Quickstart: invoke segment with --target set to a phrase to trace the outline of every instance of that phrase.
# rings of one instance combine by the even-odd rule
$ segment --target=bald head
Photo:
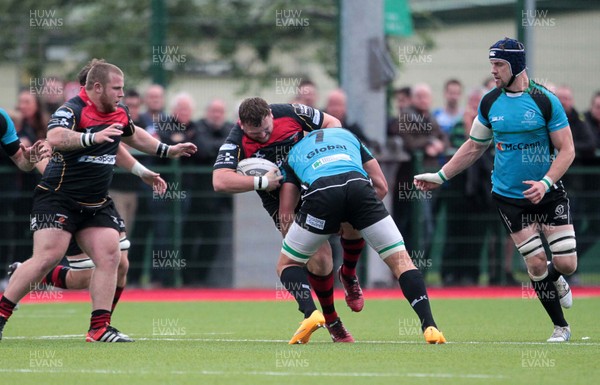
[[[340,89],[335,89],[328,94],[326,108],[327,113],[342,121],[344,120],[347,110],[347,97],[344,91]]]
[[[212,126],[216,129],[220,129],[225,122],[226,106],[224,101],[220,99],[214,99],[207,105],[205,113],[205,120]]]
[[[179,123],[188,124],[192,119],[193,114],[195,105],[193,98],[189,94],[185,93],[180,93],[174,98],[172,106],[172,114]]]
[[[561,103],[566,112],[569,113],[573,108],[574,103],[573,98],[573,94],[571,88],[565,85],[560,85],[562,86],[557,87],[554,92]]]
[[[414,86],[411,91],[412,99],[412,103],[415,109],[416,109],[420,112],[427,112],[430,110],[432,102],[432,94],[431,87],[427,84],[423,83],[419,83]]]
[[[164,95],[165,91],[163,86],[157,84],[153,84],[146,89],[144,96],[144,102],[149,112],[154,113],[158,113],[162,112],[165,106],[165,99]]]

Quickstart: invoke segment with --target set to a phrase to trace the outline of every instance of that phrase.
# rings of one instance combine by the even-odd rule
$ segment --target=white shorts
[[[372,225],[360,231],[367,244],[377,251],[381,258],[384,259],[396,252],[406,250],[402,236],[391,216],[388,216]],[[328,238],[331,234],[317,234],[309,231],[294,222],[283,241],[281,252],[293,260],[298,262],[307,263],[309,259]]]

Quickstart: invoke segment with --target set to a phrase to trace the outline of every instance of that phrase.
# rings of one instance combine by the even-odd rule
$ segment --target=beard
[[[102,110],[106,113],[110,113],[116,111],[116,103],[112,102],[110,98],[104,93],[103,93],[100,98],[100,102]]]

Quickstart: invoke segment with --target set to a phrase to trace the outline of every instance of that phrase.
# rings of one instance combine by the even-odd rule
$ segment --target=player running
[[[438,187],[473,164],[486,150],[493,140],[496,147],[492,180],[492,195],[503,223],[524,259],[531,281],[539,299],[554,325],[554,330],[547,342],[564,342],[569,340],[571,335],[570,327],[565,319],[561,306],[568,308],[572,306],[572,293],[562,274],[569,275],[576,271],[577,263],[576,243],[569,202],[561,179],[571,164],[575,155],[572,135],[565,112],[556,96],[542,86],[530,80],[526,72],[525,47],[517,40],[506,38],[490,46],[489,57],[496,88],[487,93],[480,102],[478,115],[472,125],[470,137],[439,172],[415,175],[414,185],[421,190],[430,190]],[[548,263],[542,242],[542,233],[552,254]]]
[[[333,234],[338,232],[342,222],[348,222],[357,229],[369,245],[377,251],[398,281],[404,295],[419,318],[425,339],[428,343],[441,344],[447,342],[439,330],[433,318],[423,276],[415,266],[406,250],[402,236],[380,198],[386,194],[373,185],[371,178],[380,178],[384,175],[377,161],[355,135],[342,128],[313,131],[292,148],[284,165],[285,181],[281,193],[282,206],[292,211],[298,202],[302,191],[300,209],[283,242],[280,259],[306,264],[310,262],[315,251]],[[331,330],[337,321],[327,323],[327,327]]]
[[[74,238],[72,238],[65,256],[69,263],[68,266],[59,265],[52,269],[41,281],[41,285],[74,290],[89,288],[91,275],[95,266],[91,259],[81,249]],[[116,154],[115,165],[138,176],[156,192],[162,194],[166,189],[166,182],[156,173],[146,168],[140,163],[120,144]],[[121,296],[126,284],[129,265],[128,256],[128,251],[130,247],[130,242],[127,237],[124,223],[117,211],[117,219],[120,234],[119,246],[121,255],[117,273],[117,283],[111,309],[113,311]],[[93,59],[84,66],[76,76],[81,87],[85,87],[88,73],[92,66],[99,63],[105,63],[104,59]],[[15,262],[9,266],[7,274],[9,279],[17,268],[21,265],[21,262]],[[47,158],[37,164],[38,169],[42,175],[48,163]],[[136,126],[136,129],[143,129]]]
[[[91,258],[84,253],[78,245],[74,237],[72,238],[65,256],[68,261],[68,266],[58,265],[47,274],[41,282],[44,287],[51,287],[73,290],[88,289],[92,274],[95,266]],[[156,173],[143,166],[120,144],[116,156],[116,165],[138,176],[147,184],[151,186],[156,193],[163,194],[167,186],[166,182]],[[127,281],[127,274],[129,266],[128,253],[130,242],[127,237],[124,221],[117,215],[120,236],[119,245],[121,256],[118,268],[116,289],[112,303],[111,312],[113,312],[121,296]],[[22,263],[15,262],[9,266],[7,274],[9,279]],[[42,174],[48,162],[41,162],[39,169]]]
[[[263,177],[244,176],[236,173],[237,164],[240,160],[251,157],[264,158],[276,164],[281,164],[286,157],[291,147],[303,137],[304,131],[341,126],[339,120],[330,115],[302,104],[269,104],[261,98],[247,98],[239,107],[239,122],[234,126],[225,142],[220,149],[214,166],[213,185],[216,192],[238,193],[256,190],[261,198],[264,207],[274,222],[278,230],[285,234],[286,229],[280,226],[279,197],[280,176],[271,171]],[[322,313],[317,310],[311,295],[309,282],[313,286],[321,304],[335,315],[332,292],[334,283],[330,244],[324,244],[313,258],[315,262],[308,265],[308,278],[303,264],[296,261],[279,259],[276,269],[282,283],[295,299],[305,318],[289,343],[308,343],[311,335],[319,327],[323,326],[326,320]],[[351,234],[346,233],[343,237],[344,261],[340,275],[346,291],[346,300],[351,309],[358,312],[362,309],[364,301],[355,271],[356,263],[364,246],[364,242],[357,233]],[[354,341],[349,333],[339,321],[336,328],[338,338],[347,342]],[[331,287],[331,291],[318,289]]]
[[[120,103],[123,97],[124,75],[119,68],[109,63],[96,63],[89,71],[85,88],[75,97],[68,101],[52,115],[48,127],[48,141],[55,151],[34,194],[31,225],[34,235],[33,256],[22,264],[13,275],[0,301],[0,332],[12,313],[17,302],[59,262],[65,254],[72,236],[76,236],[78,244],[92,259],[96,267],[90,283],[90,291],[93,309],[86,341],[111,342],[131,342],[132,340],[110,325],[111,317],[110,308],[114,297],[120,256],[119,247],[119,231],[114,205],[108,194],[117,149],[121,138],[128,144],[140,151],[162,157],[188,156],[197,150],[195,145],[187,142],[170,147],[135,128],[125,106]]]

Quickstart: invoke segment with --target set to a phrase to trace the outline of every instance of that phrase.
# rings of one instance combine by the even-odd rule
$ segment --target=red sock
[[[100,309],[98,310],[94,310],[91,314],[90,326],[90,330],[94,329],[98,329],[108,325],[110,325],[111,319],[111,312],[107,310]]]
[[[343,255],[342,274],[349,277],[352,277],[356,275],[356,266],[366,242],[362,238],[358,239],[349,240],[349,239],[340,238],[340,242],[343,249]]]
[[[67,289],[66,282],[66,277],[67,273],[71,268],[67,266],[58,265],[48,273],[40,283],[47,285],[51,285],[57,288],[62,288]]]
[[[12,315],[13,311],[16,306],[16,304],[6,298],[6,297],[2,296],[0,299],[0,317],[7,319]]]
[[[124,289],[124,287],[116,287],[115,295],[114,296],[112,305],[111,309],[111,313],[115,311],[114,310],[119,300]]]
[[[334,322],[338,317],[334,304],[333,287],[334,289],[334,280],[333,271],[326,276],[318,276],[308,272],[308,279],[320,302],[325,320],[328,324]]]

